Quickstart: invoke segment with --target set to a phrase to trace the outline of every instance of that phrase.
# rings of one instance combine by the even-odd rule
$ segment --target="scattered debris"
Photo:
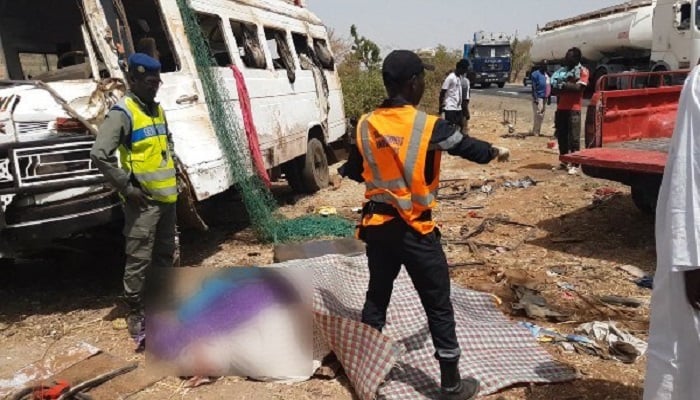
[[[599,355],[604,357],[605,352],[596,342],[585,336],[573,334],[562,334],[556,330],[543,328],[529,322],[520,322],[520,325],[528,329],[533,336],[540,342],[558,344],[565,352],[572,352],[576,351],[583,354],[587,354],[597,356]]]
[[[592,209],[602,205],[614,198],[621,195],[620,191],[616,189],[608,187],[604,187],[596,190],[593,200],[592,204],[588,209]]]
[[[336,378],[344,373],[343,367],[337,358],[334,353],[332,353],[324,359],[321,366],[314,373],[313,377],[328,380],[336,379]]]
[[[101,350],[89,344],[83,342],[75,343],[65,348],[55,349],[54,354],[48,355],[41,360],[26,366],[17,371],[13,377],[9,379],[0,379],[0,397],[4,397],[24,387],[34,381],[43,381],[48,379],[55,374],[72,366],[101,352]]]
[[[112,325],[113,329],[118,330],[123,330],[127,329],[127,324],[125,319],[123,318],[117,318],[112,321]]]
[[[486,194],[489,195],[493,192],[493,187],[490,185],[485,185],[481,187],[481,191]]]
[[[575,286],[571,284],[564,282],[558,282],[557,285],[560,288],[569,291],[573,291],[575,290]]]
[[[640,307],[644,304],[641,300],[626,297],[614,296],[602,296],[599,300],[607,304],[623,306],[627,307],[636,308]]]
[[[637,267],[630,265],[623,265],[616,267],[619,269],[627,273],[635,278],[640,279],[646,277],[647,275],[644,271]]]
[[[538,182],[534,180],[528,176],[526,177],[518,180],[512,181],[506,181],[503,183],[503,187],[508,188],[528,188],[532,186],[536,186]]]
[[[645,277],[635,280],[635,283],[640,287],[649,289],[653,289],[653,277],[645,276]]]
[[[497,216],[484,219],[479,226],[478,226],[472,231],[468,233],[466,232],[468,228],[466,226],[462,226],[460,232],[465,239],[469,239],[482,233],[489,227],[495,224],[502,224],[513,225],[531,228],[535,228],[535,226],[533,225],[512,221],[508,217],[502,216]]]
[[[576,330],[577,333],[586,335],[593,338],[600,343],[606,343],[610,356],[624,363],[634,363],[637,359],[645,354],[648,346],[646,342],[637,338],[625,331],[618,328],[614,322],[601,322],[597,321],[580,325]]]
[[[507,126],[508,128],[508,132],[512,135],[515,131],[515,127],[517,123],[517,110],[505,109],[503,111],[503,125]]]
[[[572,237],[564,237],[560,238],[550,238],[551,243],[579,243],[583,242],[583,239]]]
[[[473,262],[468,262],[454,263],[450,265],[450,268],[465,268],[479,266],[484,266],[487,264],[483,261],[471,261]]]
[[[184,388],[194,388],[208,384],[213,383],[221,379],[217,377],[203,376],[193,376],[191,377],[182,377],[185,381]]]
[[[546,300],[539,294],[540,292],[523,286],[513,285],[513,289],[518,300],[518,303],[512,305],[513,310],[523,310],[529,318],[536,319],[549,320],[560,322],[564,321],[568,319],[568,315],[563,314],[556,311],[552,310]]]
[[[334,207],[327,206],[323,206],[317,210],[317,214],[318,214],[325,217],[332,215],[337,215],[337,209]]]
[[[501,138],[510,138],[521,139],[525,139],[529,136],[528,135],[517,133],[509,133],[507,134],[501,135]]]

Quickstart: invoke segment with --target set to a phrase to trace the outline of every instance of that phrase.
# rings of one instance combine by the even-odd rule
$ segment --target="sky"
[[[433,48],[440,44],[452,49],[463,49],[464,43],[472,41],[474,32],[481,30],[517,34],[521,38],[534,35],[538,24],[542,27],[548,22],[573,16],[624,2],[624,0],[589,0],[583,1],[561,0],[347,0],[306,0],[308,8],[323,20],[324,24],[342,36],[349,37],[350,26],[355,23],[360,34],[372,40],[381,47],[383,53],[399,48],[415,50],[425,48]]]

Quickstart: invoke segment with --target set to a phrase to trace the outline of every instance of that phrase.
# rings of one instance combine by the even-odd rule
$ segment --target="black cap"
[[[427,70],[435,70],[434,66],[424,63],[418,55],[411,51],[405,50],[394,50],[385,58],[382,70],[384,81],[399,84],[406,82],[415,76]]]

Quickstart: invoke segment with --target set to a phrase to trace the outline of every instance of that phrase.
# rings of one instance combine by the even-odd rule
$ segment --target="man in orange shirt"
[[[558,140],[560,155],[580,151],[581,122],[581,112],[583,93],[589,82],[589,72],[587,68],[581,65],[581,50],[574,47],[567,51],[564,67],[557,72],[552,78],[552,93],[557,96],[557,110],[555,114],[555,134]],[[567,168],[569,173],[573,175],[578,172],[577,165],[561,166]]]

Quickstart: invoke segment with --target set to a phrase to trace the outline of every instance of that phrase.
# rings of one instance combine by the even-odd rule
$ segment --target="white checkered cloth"
[[[291,261],[277,266],[309,269],[313,276],[315,291],[314,295],[315,327],[320,336],[316,338],[316,360],[332,350],[340,361],[358,396],[363,400],[368,400],[378,397],[382,399],[433,399],[439,392],[440,374],[425,315],[417,293],[404,268],[396,279],[383,335],[360,321],[369,275],[366,256],[352,257],[330,255],[313,259]],[[488,395],[513,385],[523,383],[554,383],[576,379],[576,373],[570,368],[556,362],[539,345],[528,330],[510,321],[497,309],[490,295],[461,288],[453,284],[451,292],[457,326],[457,333],[462,353],[459,370],[463,376],[473,376],[480,380],[482,385],[481,395]]]

